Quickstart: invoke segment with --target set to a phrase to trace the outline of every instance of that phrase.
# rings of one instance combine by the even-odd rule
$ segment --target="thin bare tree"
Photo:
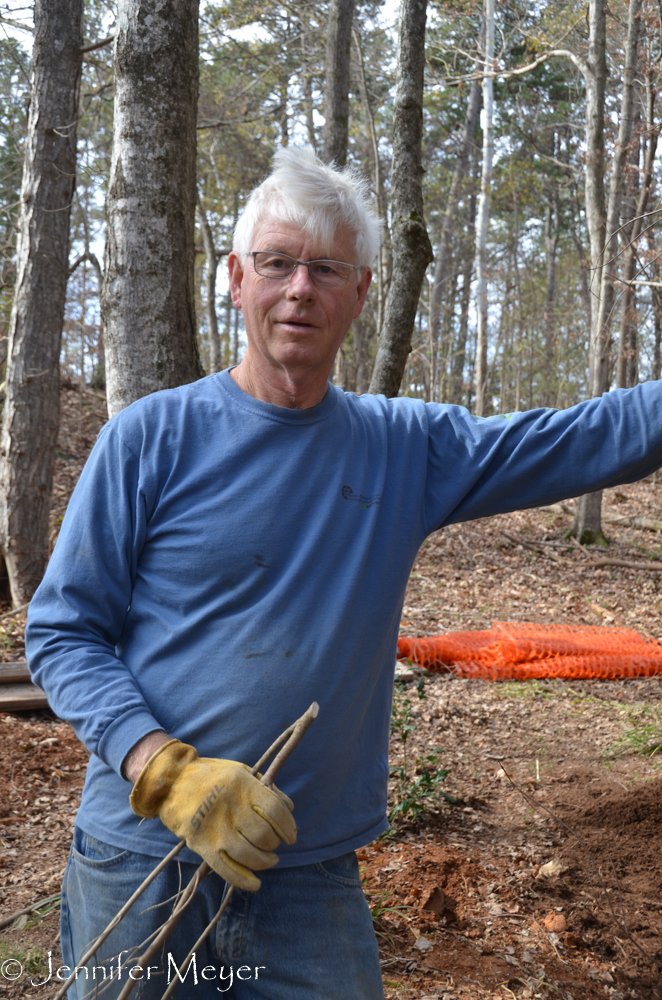
[[[655,103],[657,91],[654,85],[655,68],[650,66],[645,75],[645,111],[644,156],[643,173],[637,199],[634,208],[632,224],[626,228],[627,246],[624,255],[622,300],[617,367],[617,387],[629,387],[637,383],[637,333],[633,315],[634,309],[634,287],[631,283],[635,277],[637,265],[637,243],[644,224],[644,219],[653,185],[653,173],[658,141],[658,133],[654,121]]]
[[[458,205],[462,181],[466,178],[477,118],[480,106],[481,88],[480,72],[482,59],[475,66],[476,76],[472,83],[461,137],[447,198],[438,245],[431,293],[429,327],[431,355],[431,398],[436,400],[437,366],[437,346],[439,342],[441,311],[445,285],[448,274],[452,238],[458,219]],[[483,38],[483,27],[481,27],[480,44]]]
[[[477,285],[476,297],[477,321],[475,413],[480,416],[484,415],[486,403],[487,376],[488,307],[487,292],[487,241],[494,148],[494,111],[493,88],[495,20],[495,0],[485,0],[484,13],[485,36],[484,59],[484,74],[482,82],[483,106],[482,116],[483,150],[481,182],[476,231],[476,260],[475,264]]]
[[[221,354],[216,307],[216,284],[218,265],[218,260],[212,232],[206,212],[198,194],[197,201],[197,207],[207,264],[206,279],[206,301],[205,306],[207,321],[207,328],[209,352],[209,369],[212,374],[222,369]]]
[[[606,0],[589,0],[589,50],[587,63],[581,67],[586,83],[586,168],[585,201],[591,253],[593,302],[591,312],[591,326],[589,348],[589,388],[592,396],[598,396],[609,390],[610,331],[614,301],[614,287],[611,260],[618,247],[617,231],[619,226],[625,167],[632,130],[637,48],[642,0],[629,0],[625,64],[618,135],[612,159],[608,199],[605,213],[604,182],[605,168],[604,141],[605,91],[607,75],[606,48]],[[602,492],[596,492],[579,498],[572,533],[583,542],[602,540],[601,514]]]
[[[323,111],[325,120],[322,143],[323,147],[322,158],[328,163],[334,162],[339,168],[346,165],[350,106],[349,101],[350,59],[355,0],[331,0],[329,7],[325,66],[324,107]]]
[[[422,188],[421,146],[423,121],[422,109],[425,55],[426,0],[402,0],[399,20],[398,53],[393,133],[393,156],[391,182],[392,195],[391,210],[392,225],[393,269],[369,392],[397,397],[411,346],[411,341],[421,289],[427,267],[434,257],[424,219]]]
[[[82,60],[82,30],[83,0],[34,0],[35,25],[29,115],[24,158],[18,238],[15,291],[9,333],[6,385],[0,449],[0,533],[14,606],[25,604],[32,596],[44,572],[48,556],[48,525],[59,418],[60,350],[68,272],[68,253],[70,210],[75,187],[78,99]]]

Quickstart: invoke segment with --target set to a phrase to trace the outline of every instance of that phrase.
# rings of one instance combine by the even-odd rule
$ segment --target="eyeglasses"
[[[306,267],[311,279],[316,285],[330,287],[340,287],[345,285],[353,271],[361,268],[357,265],[352,265],[347,263],[324,259],[309,261],[298,260],[286,254],[272,251],[253,251],[248,253],[253,259],[255,272],[262,276],[279,279],[287,279],[294,273],[299,265]]]

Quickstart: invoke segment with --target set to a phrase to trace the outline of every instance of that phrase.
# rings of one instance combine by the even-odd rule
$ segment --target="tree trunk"
[[[483,99],[483,153],[480,195],[476,233],[477,325],[475,408],[475,413],[480,416],[485,415],[487,379],[488,304],[487,299],[487,240],[494,145],[493,120],[493,80],[495,13],[494,0],[485,0],[485,32],[484,73],[482,85]]]
[[[544,379],[545,405],[550,407],[554,406],[556,395],[553,389],[553,359],[555,339],[556,262],[560,227],[559,202],[558,189],[555,184],[553,190],[547,192],[547,199],[545,229],[546,265],[546,289],[544,319],[545,331],[545,366]]]
[[[325,120],[323,135],[323,159],[328,163],[333,163],[340,168],[346,165],[348,140],[349,108],[350,53],[355,0],[332,0],[329,9],[325,66],[324,116]]]
[[[619,228],[625,170],[631,137],[634,111],[634,90],[637,56],[637,44],[640,18],[641,0],[630,0],[629,6],[625,69],[623,84],[619,130],[612,161],[607,209],[605,243],[604,250],[595,255],[592,247],[593,264],[599,268],[596,272],[596,279],[599,283],[600,299],[597,310],[597,320],[592,331],[592,395],[600,395],[609,389],[610,323],[614,297],[614,286],[610,261],[618,249],[618,237],[616,233]]]
[[[303,100],[308,142],[316,152],[316,139],[314,123],[314,113],[312,89],[312,78],[309,55],[309,29],[307,15],[302,13],[299,17],[299,22],[301,34],[301,68]]]
[[[653,286],[651,289],[653,312],[654,336],[652,370],[652,380],[659,380],[662,376],[662,288]],[[649,230],[647,237],[651,259],[650,271],[653,281],[659,283],[662,276],[656,242],[656,238],[653,232]]]
[[[652,375],[654,380],[659,380],[662,376],[662,297],[660,294],[660,289],[652,289],[653,294],[654,330],[654,342]],[[660,275],[660,271],[658,266],[655,276],[659,282]]]
[[[452,234],[456,223],[460,186],[466,175],[480,103],[481,83],[479,76],[480,65],[476,63],[476,78],[472,81],[467,109],[459,148],[448,193],[436,258],[431,298],[430,321],[430,337],[432,348],[432,383],[436,382],[435,373],[436,349],[439,340],[440,326],[440,315],[445,281],[447,276]]]
[[[0,453],[0,530],[14,607],[30,600],[42,577],[48,559],[48,525],[59,418],[59,360],[68,273],[68,252],[70,209],[75,187],[78,99],[81,65],[83,0],[36,0],[34,8],[35,27],[29,120],[25,148],[17,252],[15,293],[10,324],[5,396]]]
[[[206,213],[198,195],[197,200],[197,206],[207,263],[206,290],[206,308],[209,348],[210,374],[220,371],[222,367],[217,315],[216,310],[216,283],[218,263],[212,232]]]
[[[196,190],[196,123],[198,80],[198,8],[193,0],[119,0],[115,46],[115,91],[113,147],[107,203],[106,259],[102,300],[106,350],[108,409],[110,417],[143,395],[193,381],[203,375],[196,343],[194,267],[194,233]]]
[[[468,322],[471,287],[471,278],[473,270],[474,258],[473,251],[466,255],[462,274],[463,282],[460,301],[460,316],[458,334],[452,361],[450,390],[448,396],[448,402],[462,405],[464,377],[464,369],[466,361],[466,348],[468,332]]]
[[[451,257],[449,271],[445,284],[444,308],[443,323],[441,330],[441,345],[432,341],[429,332],[430,376],[430,401],[446,402],[454,359],[454,324],[461,259],[454,261]],[[428,296],[431,297],[431,290],[428,284]],[[437,353],[441,364],[437,365]],[[430,321],[427,326],[430,332]]]
[[[463,403],[464,373],[466,361],[466,351],[471,292],[471,281],[474,263],[475,231],[477,199],[476,195],[479,163],[477,150],[474,146],[470,183],[470,191],[466,213],[466,230],[464,238],[464,259],[462,275],[463,281],[460,302],[460,316],[458,336],[453,359],[451,384],[448,401],[459,405]]]
[[[614,294],[609,262],[617,247],[616,231],[619,226],[624,170],[632,128],[636,52],[640,18],[641,0],[629,0],[628,31],[619,130],[613,157],[605,229],[604,196],[604,135],[605,89],[607,74],[605,0],[589,0],[589,57],[586,77],[587,93],[586,111],[587,121],[586,183],[585,196],[593,271],[593,287],[598,289],[599,301],[593,305],[589,351],[590,393],[597,397],[609,389],[610,328]],[[601,526],[601,494],[595,493],[579,499],[572,533],[582,542],[605,542]]]
[[[402,0],[399,25],[397,74],[393,129],[392,200],[392,223],[393,269],[369,392],[394,396],[398,394],[410,349],[419,297],[427,266],[433,258],[423,213],[421,148],[423,118],[422,109],[425,51],[426,0]]]
[[[658,135],[654,127],[654,106],[656,94],[650,72],[646,77],[646,105],[647,117],[643,175],[639,195],[633,210],[634,218],[627,234],[627,248],[624,254],[623,278],[625,282],[622,293],[621,316],[617,370],[617,387],[629,387],[636,384],[637,362],[636,324],[634,320],[635,304],[635,288],[629,283],[634,279],[637,266],[637,241],[640,235],[644,221],[641,217],[645,214],[653,182],[653,171],[658,139]]]
[[[383,195],[383,180],[379,152],[379,147],[373,112],[369,98],[363,53],[361,35],[355,28],[353,34],[358,62],[361,97],[364,107],[364,112],[369,125],[373,158],[374,191],[379,217],[382,223],[382,236],[375,265],[377,290],[377,303],[375,324],[377,338],[381,331],[384,312],[384,245],[389,239],[388,228]],[[367,391],[367,387],[362,391]]]

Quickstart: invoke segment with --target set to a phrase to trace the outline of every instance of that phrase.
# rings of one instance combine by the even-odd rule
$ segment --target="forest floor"
[[[392,801],[427,810],[416,820],[397,819],[394,833],[359,851],[362,874],[379,939],[386,998],[472,1000],[504,998],[662,998],[662,754],[662,680],[486,682],[404,668],[396,688],[391,758],[395,769],[405,766],[405,776],[392,778]],[[629,626],[662,640],[662,595],[658,573],[617,567],[591,569],[586,555],[563,537],[570,523],[567,513],[534,510],[449,528],[433,535],[421,549],[409,585],[401,631],[409,636],[488,627],[498,620]],[[0,865],[0,918],[58,893],[88,756],[67,725],[46,712],[0,714]],[[39,985],[48,975],[48,953],[59,968],[56,898],[38,915],[22,917],[0,932],[0,998],[50,997],[53,984]],[[105,415],[102,393],[64,391],[53,520],[54,537],[73,485]],[[662,481],[649,480],[606,493],[606,516],[662,518]],[[621,522],[606,522],[610,557],[642,562],[662,558],[662,536]],[[0,620],[3,660],[23,659],[24,615]],[[425,798],[425,791],[435,785],[457,801]]]

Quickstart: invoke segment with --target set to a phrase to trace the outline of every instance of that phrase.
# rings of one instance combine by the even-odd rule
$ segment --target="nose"
[[[303,263],[297,263],[295,270],[288,280],[287,297],[296,300],[312,300],[316,295],[316,288],[310,276],[309,270]]]

